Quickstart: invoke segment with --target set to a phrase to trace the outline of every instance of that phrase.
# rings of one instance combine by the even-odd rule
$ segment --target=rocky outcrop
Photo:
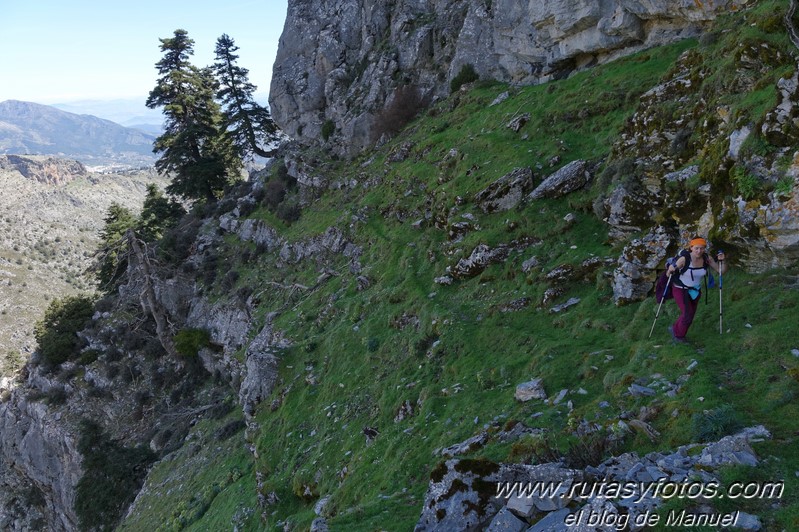
[[[580,530],[642,530],[646,521],[641,518],[661,506],[675,494],[674,489],[693,483],[698,488],[720,489],[718,469],[727,466],[757,467],[759,460],[752,448],[752,443],[771,438],[764,426],[753,426],[712,443],[684,445],[672,452],[653,452],[641,457],[636,453],[628,453],[610,458],[595,466],[588,466],[583,469],[570,469],[557,462],[534,465],[496,463],[485,460],[449,459],[433,470],[416,531],[435,530],[525,530],[541,532]],[[762,525],[757,517],[738,511],[730,515],[757,531]],[[591,527],[589,522],[590,514],[608,516],[608,520]],[[712,513],[709,507],[700,513]]]
[[[528,199],[533,200],[543,198],[557,198],[580,189],[588,183],[590,179],[590,174],[587,170],[587,165],[586,161],[578,160],[570,162],[548,177],[537,187],[529,194]]]
[[[745,0],[706,2],[683,0],[676,2],[629,1],[595,2],[561,0],[543,3],[502,0],[478,2],[431,0],[412,2],[373,3],[360,0],[335,0],[322,5],[304,0],[290,0],[273,72],[269,104],[274,119],[286,133],[305,144],[329,143],[338,153],[355,152],[375,141],[375,119],[400,86],[415,85],[425,96],[440,97],[449,94],[451,80],[468,64],[482,78],[518,84],[535,84],[564,76],[574,70],[601,63],[633,51],[698,34],[706,21],[747,4]]]
[[[52,530],[76,530],[78,521],[74,508],[76,486],[82,475],[82,457],[78,451],[76,439],[69,431],[67,426],[60,422],[60,415],[53,415],[48,406],[42,402],[28,400],[21,390],[16,390],[8,401],[0,404],[0,529],[18,531],[48,528]]]
[[[663,265],[668,251],[671,247],[672,237],[665,228],[659,226],[641,239],[634,239],[626,246],[618,260],[618,266],[613,273],[613,290],[615,304],[620,305],[644,299],[651,291],[655,278],[655,270]]]
[[[0,170],[15,170],[25,177],[42,184],[59,185],[65,184],[80,176],[84,176],[88,174],[86,167],[78,161],[48,157],[39,157],[12,155],[0,155]]]

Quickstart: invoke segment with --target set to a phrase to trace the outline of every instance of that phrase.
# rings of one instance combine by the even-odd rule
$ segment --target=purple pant
[[[684,338],[694,318],[697,309],[699,298],[692,300],[687,289],[683,289],[676,286],[672,286],[672,294],[680,310],[680,315],[677,320],[673,325],[673,333],[676,338]]]

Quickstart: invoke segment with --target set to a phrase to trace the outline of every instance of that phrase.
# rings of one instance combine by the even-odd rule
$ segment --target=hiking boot
[[[671,333],[672,340],[674,343],[685,344],[687,343],[687,341],[684,337],[680,338],[675,335],[673,330],[673,326],[671,324],[668,328],[670,335]]]

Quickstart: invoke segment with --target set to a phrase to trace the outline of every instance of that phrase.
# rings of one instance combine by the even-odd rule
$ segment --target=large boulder
[[[532,178],[533,176],[531,168],[516,168],[493,183],[475,195],[475,201],[483,212],[487,213],[510,210],[518,205],[532,188]]]
[[[584,187],[590,179],[590,174],[587,170],[587,161],[577,160],[567,164],[548,177],[537,187],[529,194],[528,199],[532,200],[542,198],[555,198],[560,197]]]
[[[614,272],[613,283],[614,302],[618,305],[643,300],[649,293],[653,286],[655,269],[663,266],[672,238],[668,231],[663,226],[658,226],[641,239],[635,239],[626,246],[618,260],[618,266]]]

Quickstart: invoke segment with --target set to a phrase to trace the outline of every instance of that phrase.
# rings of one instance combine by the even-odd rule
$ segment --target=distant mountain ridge
[[[150,166],[156,161],[151,149],[155,136],[139,130],[122,126],[114,122],[89,115],[79,115],[60,110],[54,107],[28,102],[9,100],[0,103],[0,154],[20,154],[53,155],[75,159],[85,164],[95,166],[101,165]]]

